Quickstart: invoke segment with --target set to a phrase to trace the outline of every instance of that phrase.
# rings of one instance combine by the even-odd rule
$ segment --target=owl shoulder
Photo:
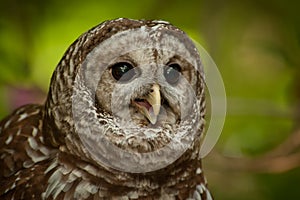
[[[0,122],[0,196],[9,197],[9,195],[16,195],[22,191],[26,188],[41,185],[39,182],[39,175],[38,171],[41,171],[45,164],[42,162],[48,162],[49,158],[53,155],[53,150],[45,145],[44,144],[42,133],[42,117],[43,107],[40,105],[27,105],[17,109],[10,115]],[[29,183],[33,176],[36,183]],[[16,188],[19,188],[18,192],[16,194]]]

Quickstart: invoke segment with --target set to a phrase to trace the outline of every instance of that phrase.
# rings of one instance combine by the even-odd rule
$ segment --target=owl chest
[[[193,192],[193,184],[196,188],[196,181],[192,181],[190,184],[187,182],[174,180],[164,184],[154,183],[146,179],[142,180],[142,178],[134,179],[127,177],[116,176],[104,171],[97,171],[97,169],[90,165],[82,165],[78,167],[62,165],[56,161],[51,164],[46,171],[48,177],[47,186],[42,194],[42,199],[125,199],[161,199],[165,200],[172,199],[187,199],[192,196]]]

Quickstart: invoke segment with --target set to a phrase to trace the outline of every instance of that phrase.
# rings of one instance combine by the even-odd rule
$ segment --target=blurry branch
[[[237,171],[249,171],[259,173],[280,173],[295,169],[300,167],[300,103],[300,86],[299,82],[300,72],[300,67],[297,65],[293,84],[292,85],[293,90],[292,95],[294,99],[293,105],[295,105],[292,113],[281,112],[279,109],[272,109],[277,106],[271,108],[267,106],[263,109],[262,109],[260,114],[264,113],[264,114],[268,113],[268,116],[274,116],[274,114],[277,116],[285,117],[293,115],[294,117],[294,124],[295,130],[281,143],[276,147],[263,154],[256,157],[232,157],[224,155],[217,151],[213,151],[210,157],[213,158],[212,164],[216,166],[222,166],[222,169],[226,170]],[[245,111],[241,105],[240,107],[234,111]],[[240,105],[238,101],[233,104],[236,105]],[[253,107],[257,107],[261,102],[257,103],[256,101],[257,105]],[[257,114],[257,109],[252,112]],[[246,110],[248,114],[251,110]]]
[[[282,143],[277,147],[262,155],[254,158],[243,158],[231,157],[225,156],[216,151],[212,152],[213,164],[217,166],[223,166],[223,170],[245,171],[269,173],[279,173],[291,170],[300,167],[300,128],[292,134]]]
[[[228,105],[228,109],[227,114],[228,112],[230,116],[250,116],[248,115],[256,116],[263,116],[273,118],[278,118],[291,119],[293,115],[294,114],[292,110],[288,109],[280,108],[280,106],[274,102],[271,101],[267,99],[265,100],[261,99],[233,98],[229,98],[231,97],[227,98]]]

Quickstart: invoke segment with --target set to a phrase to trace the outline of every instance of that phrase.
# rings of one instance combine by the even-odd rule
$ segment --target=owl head
[[[45,137],[49,144],[64,147],[65,151],[83,157],[96,163],[101,166],[137,172],[153,171],[173,163],[188,152],[190,157],[198,154],[200,134],[203,132],[205,107],[204,98],[204,80],[200,57],[194,44],[184,32],[164,21],[156,21],[121,19],[107,21],[93,28],[78,38],[67,51],[54,72],[46,105],[47,109],[44,118],[51,123],[46,124],[45,128],[50,130]]]

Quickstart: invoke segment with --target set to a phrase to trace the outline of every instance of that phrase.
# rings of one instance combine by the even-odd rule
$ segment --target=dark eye
[[[112,66],[111,69],[112,76],[118,81],[124,82],[128,81],[134,77],[135,73],[134,67],[129,63],[125,62],[119,62],[121,63],[117,63]]]
[[[165,67],[164,71],[164,75],[168,83],[172,84],[176,84],[179,80],[181,73],[181,69],[180,65],[175,63],[176,64],[171,64]]]

